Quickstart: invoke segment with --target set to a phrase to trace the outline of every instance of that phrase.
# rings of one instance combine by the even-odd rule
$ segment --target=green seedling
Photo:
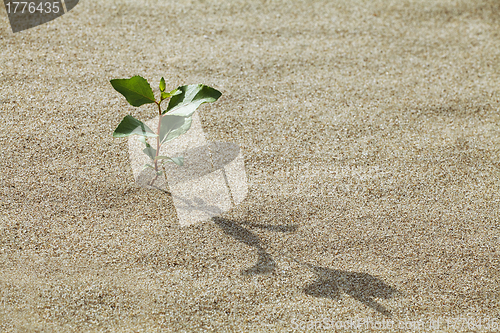
[[[137,107],[147,104],[156,104],[159,116],[157,131],[153,131],[144,123],[129,115],[125,116],[113,133],[113,137],[121,138],[136,135],[140,136],[140,141],[145,144],[144,153],[151,159],[151,163],[144,164],[144,168],[153,168],[156,174],[150,185],[164,172],[159,170],[159,166],[169,161],[179,166],[185,164],[182,156],[177,157],[159,156],[160,146],[187,132],[191,126],[193,114],[200,105],[207,102],[214,102],[222,95],[218,90],[201,84],[187,85],[181,86],[167,93],[166,86],[163,76],[159,83],[160,99],[156,100],[152,89],[147,80],[139,76],[135,76],[129,79],[114,79],[110,81],[114,89],[121,93],[132,106]],[[147,142],[147,138],[156,138],[156,148],[153,147]],[[162,111],[161,103],[168,99],[167,108]]]

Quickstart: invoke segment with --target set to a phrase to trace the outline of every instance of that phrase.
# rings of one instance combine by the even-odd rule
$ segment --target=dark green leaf
[[[162,113],[167,113],[171,115],[176,115],[188,117],[191,116],[200,105],[207,102],[214,102],[222,95],[219,91],[213,88],[200,84],[193,85],[187,85],[177,88],[181,92],[172,97],[169,102],[167,109]]]
[[[160,142],[163,143],[170,141],[185,133],[190,129],[192,121],[192,117],[185,117],[167,114],[162,116],[160,128]]]
[[[131,105],[137,107],[146,104],[151,103],[155,103],[155,100],[153,92],[147,80],[139,76],[135,76],[129,79],[115,79],[110,81],[115,90],[121,93]]]
[[[147,137],[156,137],[157,135],[145,124],[133,117],[127,114],[123,119],[113,133],[113,137],[126,137],[132,135],[139,135]]]
[[[161,92],[164,92],[166,88],[166,84],[164,78],[162,77],[160,81],[160,83],[159,88]]]

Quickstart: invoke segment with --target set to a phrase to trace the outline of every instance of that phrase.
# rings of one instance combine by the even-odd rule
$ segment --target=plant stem
[[[160,134],[162,115],[161,106],[161,101],[159,102],[157,102],[158,107],[159,117],[157,131],[157,143],[156,156],[154,157],[158,157],[159,156],[160,144]],[[158,172],[158,159],[155,159],[155,171]]]
[[[150,186],[155,182],[158,177],[158,159],[155,158],[159,156],[160,144],[160,133],[162,116],[161,105],[161,99],[160,102],[155,102],[158,106],[159,117],[157,131],[157,144],[154,164],[155,170],[155,176],[153,180],[151,181]]]

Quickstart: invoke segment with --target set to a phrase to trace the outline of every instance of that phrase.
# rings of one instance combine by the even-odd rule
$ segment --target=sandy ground
[[[206,1],[84,0],[69,13],[51,22],[13,35],[2,7],[0,26],[0,331],[5,332],[221,332],[324,331],[357,320],[359,331],[379,330],[382,319],[395,325],[390,330],[422,329],[441,320],[433,329],[453,332],[474,328],[458,318],[469,318],[493,332],[500,322],[499,228],[500,222],[500,2],[495,0],[464,0]],[[199,111],[208,140],[238,143],[244,155],[250,193],[240,206],[207,223],[180,227],[170,197],[163,192],[136,187],[128,158],[127,139],[113,139],[111,133],[126,113],[146,121],[156,115],[153,107],[132,108],[109,84],[110,79],[142,75],[156,86],[163,75],[170,89],[187,83],[205,83],[224,93],[217,103],[202,105]]]

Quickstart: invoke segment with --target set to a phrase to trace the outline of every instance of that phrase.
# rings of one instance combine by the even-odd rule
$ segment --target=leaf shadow
[[[303,289],[304,293],[310,296],[333,299],[337,300],[341,298],[342,293],[347,294],[368,307],[385,316],[391,317],[391,312],[375,300],[375,298],[389,299],[399,294],[398,290],[390,286],[383,281],[369,274],[365,273],[352,272],[327,268],[308,264],[301,264],[307,267],[315,274],[316,278],[313,282]]]

